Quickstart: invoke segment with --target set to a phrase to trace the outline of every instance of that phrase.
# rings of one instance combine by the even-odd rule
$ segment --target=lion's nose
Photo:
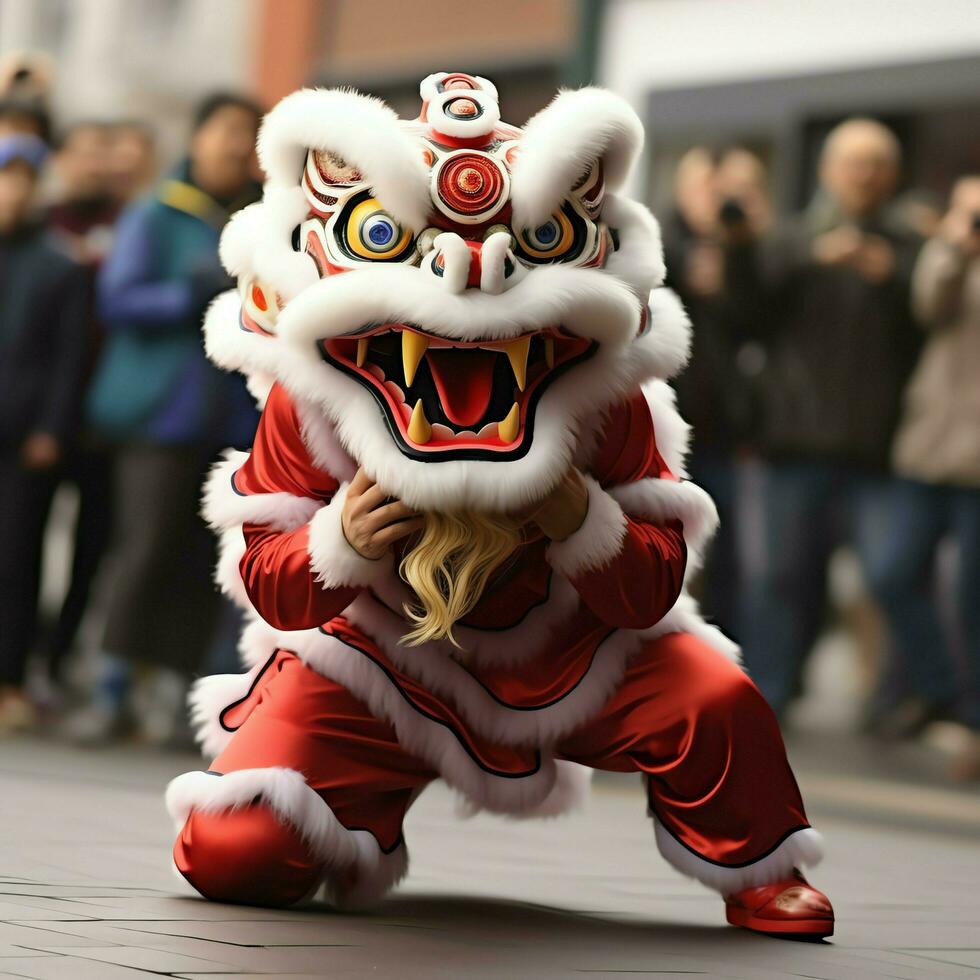
[[[482,275],[482,255],[483,243],[471,241],[467,240],[465,243],[469,251],[469,261],[468,274],[466,284],[467,288],[480,288]]]
[[[455,233],[443,233],[434,240],[432,257],[429,261],[432,273],[441,278],[446,288],[457,293],[467,289],[477,289],[494,294],[501,293],[522,278],[520,267],[514,260],[510,247],[510,235],[505,233],[494,233],[482,242],[463,239]]]

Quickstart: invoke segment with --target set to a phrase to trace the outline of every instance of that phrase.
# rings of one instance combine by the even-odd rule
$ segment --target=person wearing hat
[[[57,248],[34,216],[38,178],[48,152],[43,140],[30,132],[0,134],[0,501],[0,676],[0,733],[32,725],[35,713],[23,690],[25,664],[35,639],[43,534],[60,463],[74,435],[86,362],[88,290],[85,272]]]

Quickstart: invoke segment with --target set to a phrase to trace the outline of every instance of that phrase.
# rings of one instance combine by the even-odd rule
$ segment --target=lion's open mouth
[[[377,398],[402,449],[412,455],[437,455],[441,458],[485,458],[485,454],[521,455],[527,450],[531,438],[535,405],[548,383],[576,363],[592,354],[596,343],[566,334],[557,328],[546,328],[506,341],[454,341],[425,332],[414,326],[390,323],[365,329],[356,335],[323,340],[322,351],[328,359],[367,387]]]

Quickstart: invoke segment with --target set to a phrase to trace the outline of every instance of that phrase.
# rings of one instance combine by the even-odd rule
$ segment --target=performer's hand
[[[61,445],[57,438],[45,432],[35,432],[27,437],[21,447],[20,454],[22,465],[28,470],[44,470],[52,468],[60,461],[62,452]]]
[[[543,500],[533,507],[527,515],[527,519],[536,524],[547,537],[554,541],[563,541],[580,528],[584,522],[588,511],[588,491],[580,472],[573,465],[567,472],[560,483]]]
[[[422,528],[424,518],[403,502],[392,498],[368,477],[363,469],[358,469],[349,487],[342,512],[342,528],[347,541],[362,557],[372,560],[380,559],[393,543]]]

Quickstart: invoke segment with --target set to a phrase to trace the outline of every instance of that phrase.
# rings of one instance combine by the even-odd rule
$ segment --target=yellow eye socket
[[[347,220],[345,232],[346,244],[353,255],[368,260],[380,260],[396,258],[406,251],[412,240],[411,230],[404,229],[384,210],[375,198],[367,198],[354,207]]]
[[[530,258],[542,261],[561,257],[572,248],[575,241],[575,235],[572,223],[564,211],[558,211],[544,223],[533,229],[525,229],[520,236],[522,250]]]

